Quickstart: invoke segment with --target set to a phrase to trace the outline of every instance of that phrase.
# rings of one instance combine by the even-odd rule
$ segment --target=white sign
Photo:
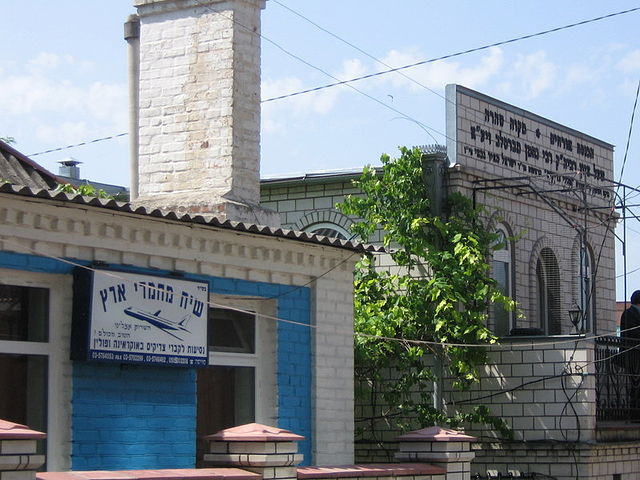
[[[556,192],[566,189],[565,195],[573,195],[569,190],[579,187],[585,187],[593,202],[607,205],[612,199],[611,185],[613,158],[613,146],[607,143],[519,108],[458,85],[446,85],[447,109],[447,149],[451,162],[478,169],[495,178],[508,177],[539,177],[553,185]]]
[[[120,362],[161,364],[173,366],[202,366],[208,364],[207,323],[208,283],[168,277],[162,277],[127,273],[115,271],[97,271],[93,275],[89,332],[88,359]]]

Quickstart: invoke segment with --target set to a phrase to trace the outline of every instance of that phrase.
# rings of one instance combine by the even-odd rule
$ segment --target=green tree
[[[56,189],[56,191],[72,194],[95,197],[106,199],[114,199],[114,197],[102,189],[96,189],[94,185],[88,184],[83,184],[76,186],[68,183],[66,184],[60,184]]]
[[[487,260],[497,237],[482,224],[479,210],[473,208],[469,199],[459,194],[449,194],[442,217],[430,214],[428,191],[423,180],[422,152],[401,147],[399,159],[382,156],[382,174],[367,166],[356,184],[363,194],[350,196],[339,207],[343,212],[363,219],[351,227],[365,243],[379,227],[384,231],[383,242],[398,269],[375,268],[375,258],[365,257],[358,263],[355,275],[355,349],[357,373],[369,388],[369,393],[378,391],[389,408],[383,413],[391,427],[412,428],[438,424],[459,425],[464,422],[482,422],[508,435],[508,429],[501,419],[491,417],[485,407],[477,406],[465,412],[438,409],[431,394],[433,384],[441,374],[451,379],[454,389],[465,390],[479,379],[478,367],[487,362],[487,348],[470,346],[495,343],[497,339],[486,326],[490,304],[497,302],[512,310],[513,302],[502,294],[491,276]],[[435,371],[426,365],[441,365],[442,372]]]
[[[10,136],[0,136],[0,141],[1,141],[8,144],[15,144],[16,142],[15,138]]]

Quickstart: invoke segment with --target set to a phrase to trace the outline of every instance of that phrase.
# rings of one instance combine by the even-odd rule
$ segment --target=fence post
[[[283,429],[263,425],[255,423],[248,424],[223,430],[204,438],[210,441],[209,453],[204,455],[204,460],[218,465],[237,467],[261,474],[264,480],[279,479],[277,480],[297,479],[297,465],[301,463],[304,455],[297,453],[298,447],[297,442],[304,439],[304,437]]]
[[[409,432],[397,438],[399,450],[395,455],[395,459],[400,462],[425,462],[446,468],[446,480],[470,480],[470,474],[471,462],[476,454],[471,450],[470,445],[476,438],[457,431],[435,426]]]
[[[45,462],[45,455],[41,454],[37,454],[37,441],[46,437],[45,433],[34,431],[23,425],[3,420],[0,420],[0,480],[10,479],[11,480],[33,480],[37,469],[41,467]]]

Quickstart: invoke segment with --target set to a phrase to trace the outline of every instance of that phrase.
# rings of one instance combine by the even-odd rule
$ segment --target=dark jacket
[[[633,305],[626,309],[623,313],[621,319],[621,337],[628,338],[636,340],[640,340],[640,310]],[[634,327],[639,327],[632,330],[628,330]]]

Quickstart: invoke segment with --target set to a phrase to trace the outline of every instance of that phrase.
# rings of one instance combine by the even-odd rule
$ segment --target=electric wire
[[[396,73],[413,83],[439,97],[447,103],[455,105],[475,117],[482,116],[479,111],[462,104],[458,104],[453,100],[438,92],[412,77],[406,74],[401,70],[397,70],[387,63],[373,55],[337,34],[322,26],[301,13],[295,10],[278,0],[270,0],[322,31],[359,52],[378,63],[388,68],[390,73]],[[543,132],[541,137],[549,139],[549,135]],[[446,136],[447,140],[452,138]],[[399,117],[404,119],[411,120],[403,117]],[[417,124],[424,129],[419,123]],[[424,130],[429,134],[428,130]]]
[[[54,148],[43,151],[38,152],[29,154],[26,156],[31,157],[64,150],[96,143],[108,140],[110,140],[125,136],[129,134],[127,131],[122,133],[116,134],[105,137],[97,138],[92,140],[84,141],[80,143],[67,145],[62,147]]]
[[[310,62],[295,54],[278,43],[240,22],[233,17],[230,17],[221,12],[214,10],[210,6],[202,4],[199,0],[194,0],[196,4],[215,14],[223,17],[236,24],[247,31],[251,34],[258,36],[263,40],[269,43],[290,57],[323,74],[336,81],[336,85],[342,84],[350,88],[354,91],[374,102],[422,126],[429,131],[436,133],[446,138],[445,134],[430,126],[416,119],[392,106],[354,86],[349,82],[344,82],[332,74],[320,67]],[[437,141],[430,132],[429,134],[437,144]],[[266,103],[264,100],[260,103]]]
[[[271,0],[272,2],[277,4],[324,32],[361,53],[376,62],[390,69],[394,68],[392,66],[349,41],[320,25],[301,13],[295,10],[278,0]],[[445,96],[423,84],[423,83],[406,74],[403,71],[399,70],[395,72],[415,84],[447,101]]]
[[[201,6],[232,21],[251,33],[259,36],[293,58],[309,66],[338,81],[335,83],[291,93],[289,94],[262,100],[261,103],[265,103],[340,85],[394,72],[398,72],[408,79],[446,100],[444,96],[404,74],[402,70],[487,49],[496,46],[508,44],[527,39],[552,33],[640,10],[640,7],[617,12],[527,35],[446,55],[390,69],[372,74],[341,81],[322,69],[294,54],[267,37],[254,31],[236,20],[212,9],[208,5],[204,5],[194,0]],[[412,121],[424,128],[434,141],[438,143],[430,131],[437,133],[445,138],[449,138],[447,135],[413,118],[375,97],[357,89],[353,88],[356,92],[360,93],[375,102],[397,113],[402,117]],[[34,153],[27,156],[36,156],[109,140],[128,135],[128,131],[120,134],[108,136]],[[324,31],[380,63],[385,63],[345,40],[280,2],[275,0],[275,2]]]
[[[389,337],[358,332],[351,330],[332,330],[334,334],[349,336],[357,336],[375,340],[392,341],[421,346],[470,347],[500,350],[510,350],[523,348],[527,349],[532,347],[555,346],[595,340],[604,337],[614,335],[618,332],[609,332],[597,335],[582,335],[575,338],[538,342],[520,342],[516,344],[475,344],[409,339],[400,337]],[[117,270],[106,270],[44,252],[40,252],[22,243],[12,241],[6,238],[0,238],[1,242],[18,247],[18,251],[26,250],[34,254],[46,257],[68,265],[107,275],[124,282],[130,281],[119,275]],[[275,321],[314,329],[318,329],[318,325],[290,320],[266,314],[258,314],[263,318]],[[215,302],[209,301],[208,306],[227,309],[249,314],[255,314],[254,311],[240,308]],[[620,333],[637,329],[640,325],[620,332]],[[265,297],[260,300],[271,300],[271,297]]]
[[[355,82],[426,64],[488,49],[492,47],[500,46],[564,30],[618,16],[638,11],[640,7],[617,12],[554,28],[493,43],[425,60],[397,67],[383,71],[357,77],[300,91],[263,100],[264,103],[291,97]]]
[[[631,117],[626,144],[625,151],[621,168],[619,180],[620,184],[622,181],[625,167],[631,139],[633,130],[635,114],[638,101],[638,97],[640,93],[640,81],[639,79],[636,92],[634,104],[632,109],[632,113]]]

